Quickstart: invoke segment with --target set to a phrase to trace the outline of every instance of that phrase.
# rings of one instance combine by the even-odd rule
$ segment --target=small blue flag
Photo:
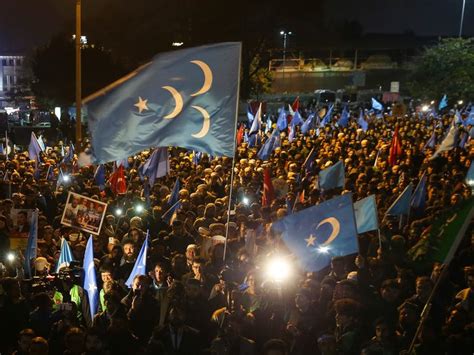
[[[303,121],[300,114],[298,110],[296,110],[292,119],[290,123],[290,124],[294,126],[299,125],[300,125],[304,122]]]
[[[71,143],[67,152],[67,153],[64,157],[62,161],[64,163],[71,163],[73,160],[75,151],[74,147],[75,146]]]
[[[278,232],[282,233],[282,238],[286,245],[296,257],[301,268],[306,271],[316,272],[324,268],[330,264],[332,257],[349,255],[358,252],[357,232],[352,201],[352,196],[350,193],[332,199],[320,204],[289,215],[278,221],[273,224],[273,229]]]
[[[471,105],[470,111],[468,116],[465,120],[464,122],[467,127],[469,125],[474,126],[474,105]]]
[[[287,115],[285,110],[283,106],[280,110],[277,122],[277,126],[281,132],[282,131],[285,130],[288,126]]]
[[[358,124],[362,129],[365,133],[368,129],[368,127],[369,125],[367,121],[365,121],[363,112],[364,111],[360,110],[360,114],[358,120]]]
[[[143,243],[142,247],[136,260],[133,268],[131,273],[128,278],[125,284],[128,288],[131,288],[133,283],[134,278],[138,275],[145,275],[146,273],[146,267],[147,253],[148,245],[149,231],[147,231],[146,237]]]
[[[193,156],[192,160],[194,165],[198,165],[199,164],[202,157],[202,152],[194,152],[193,150]]]
[[[253,122],[254,118],[254,116],[251,109],[250,104],[248,104],[247,107],[247,114],[248,122],[251,123]]]
[[[462,132],[461,134],[461,138],[459,142],[458,147],[462,149],[465,149],[465,144],[467,143],[469,136],[470,135],[466,132]]]
[[[438,109],[440,111],[448,106],[448,101],[446,93],[442,98],[439,104]]]
[[[28,149],[29,159],[39,161],[40,159],[40,154],[42,150],[34,133],[35,132],[31,132],[31,136],[29,145]]]
[[[38,213],[36,209],[32,213],[31,218],[30,229],[28,238],[27,247],[25,253],[24,269],[27,277],[30,278],[34,276],[31,269],[31,261],[37,257],[37,251],[38,229]]]
[[[456,145],[459,133],[458,129],[453,123],[450,127],[448,132],[436,151],[430,159],[431,160],[435,159],[439,154],[445,151],[448,151],[454,148]]]
[[[349,113],[347,109],[347,105],[345,105],[340,117],[337,123],[338,123],[338,126],[344,127],[348,127],[347,126],[349,122]]]
[[[38,138],[38,140],[37,140],[40,147],[43,152],[45,151],[45,145],[42,137],[41,134]]]
[[[0,154],[4,155],[6,151],[3,145],[3,142],[0,146]]]
[[[371,99],[372,103],[372,109],[380,111],[384,110],[383,109],[383,105],[374,98]]]
[[[345,179],[345,174],[344,163],[340,160],[335,164],[323,170],[319,174],[319,185],[320,189],[327,190],[339,187],[344,187]]]
[[[102,192],[103,189],[104,191],[105,186],[106,176],[105,170],[105,166],[103,164],[99,164],[97,168],[94,175],[94,179],[96,184]]]
[[[329,123],[332,117],[332,114],[334,106],[335,105],[331,104],[328,110],[320,124],[320,127],[324,127],[325,125]]]
[[[423,152],[426,148],[430,148],[433,149],[435,147],[436,143],[436,135],[434,130],[430,138],[425,145],[423,149]]]
[[[94,263],[93,248],[93,238],[91,234],[87,243],[83,262],[84,276],[84,281],[83,288],[87,293],[89,303],[89,307],[91,319],[93,319],[98,309],[98,303],[99,299],[95,267]]]
[[[146,175],[148,178],[148,182],[151,188],[154,184],[156,179],[167,175],[170,170],[168,153],[168,149],[169,148],[165,147],[155,149],[149,158],[138,168],[138,172],[141,179],[143,181]]]
[[[62,238],[60,254],[58,262],[56,266],[56,274],[63,267],[68,267],[73,260],[74,260],[70,247],[66,239]]]
[[[303,164],[304,167],[306,172],[310,172],[312,170],[313,164],[317,154],[317,153],[314,147],[312,149],[305,160]]]
[[[454,120],[454,124],[463,124],[464,122],[462,118],[461,114],[457,108],[456,110]]]
[[[270,132],[272,129],[272,121],[269,115],[267,118],[266,124],[265,131],[265,133],[266,133]]]
[[[303,124],[301,128],[302,133],[305,134],[313,127],[313,122],[312,122],[315,116],[315,113],[311,113],[308,117]]]
[[[355,216],[357,227],[357,232],[360,234],[370,231],[376,230],[379,228],[378,223],[377,207],[376,204],[375,195],[371,195],[354,203],[354,208]]]
[[[241,43],[229,42],[179,50],[158,54],[148,63],[125,77],[83,100],[90,130],[93,159],[95,163],[103,163],[125,158],[150,147],[178,146],[207,153],[216,156],[234,156],[235,134],[237,111]]]
[[[169,224],[171,222],[173,214],[180,206],[179,200],[180,182],[178,177],[175,182],[174,186],[167,203],[169,208],[169,210],[165,212],[162,216],[163,221],[164,221]]]
[[[271,155],[275,148],[280,147],[281,143],[280,134],[278,127],[274,129],[274,130],[263,146],[262,146],[257,155],[259,159],[263,160],[267,160]]]
[[[427,185],[426,187],[427,178],[425,174],[423,174],[423,175],[416,187],[412,197],[411,200],[410,204],[411,208],[415,209],[416,210],[423,210],[425,206],[426,202]]]
[[[258,133],[261,129],[261,107],[262,105],[260,104],[256,114],[255,117],[254,121],[252,123],[249,133],[249,135],[251,135],[255,133]]]
[[[413,185],[410,183],[392,204],[388,209],[386,212],[386,215],[396,215],[394,216],[406,215],[409,213],[411,198],[413,189]]]

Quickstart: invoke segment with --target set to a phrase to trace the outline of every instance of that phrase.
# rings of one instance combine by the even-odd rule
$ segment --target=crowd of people
[[[79,167],[76,162],[62,163],[61,142],[47,142],[39,164],[29,159],[26,151],[0,157],[1,184],[0,219],[0,354],[7,354],[303,354],[406,354],[413,340],[415,354],[472,354],[474,349],[474,235],[470,227],[449,266],[438,263],[419,267],[408,252],[432,224],[438,214],[471,198],[471,187],[464,181],[474,153],[470,140],[429,160],[437,148],[425,145],[434,132],[439,145],[453,121],[453,112],[434,118],[412,113],[404,115],[365,116],[369,126],[365,131],[352,116],[346,128],[336,124],[338,114],[323,127],[314,127],[305,134],[298,129],[291,143],[286,132],[281,132],[281,143],[266,161],[259,160],[256,153],[271,133],[259,133],[263,139],[254,147],[243,141],[236,149],[235,158],[197,156],[180,148],[170,148],[170,173],[156,181],[145,200],[144,184],[137,170],[150,154],[148,150],[124,161],[127,189],[124,194],[114,194],[109,183],[103,188],[95,185],[95,166]],[[328,267],[318,272],[307,272],[298,268],[298,263],[271,227],[272,221],[350,191],[355,201],[375,194],[381,230],[358,235],[359,254],[334,258]],[[109,204],[99,235],[94,236],[94,254],[99,293],[99,310],[91,317],[81,269],[88,235],[60,223],[69,191]],[[13,229],[11,209],[38,209],[38,255],[32,262],[33,278],[25,276],[23,252],[12,250],[9,237]],[[423,174],[428,177],[425,209],[411,214],[403,221],[384,216],[385,211],[411,181],[415,186]],[[317,185],[317,173],[340,160],[344,161],[346,178],[345,187],[322,192]],[[148,232],[147,275],[136,276],[130,289],[124,286]],[[286,279],[278,280],[267,273],[267,264],[276,256],[285,256],[294,267]],[[262,204],[263,173],[268,166],[278,183],[273,201]],[[75,262],[56,271],[62,237],[69,242]],[[168,202],[176,179],[180,181],[179,208],[171,220],[162,217],[170,209]],[[397,127],[402,150],[394,165],[389,163],[390,144]],[[431,308],[417,335],[421,314],[438,281]],[[304,162],[314,147],[314,162],[308,170]],[[60,170],[70,174],[70,181],[57,181]],[[112,174],[115,162],[106,165],[107,175]],[[460,130],[470,135],[470,127],[460,126]],[[235,173],[232,188],[230,176],[233,168]],[[135,207],[140,204],[147,207],[142,211]],[[303,118],[310,113],[302,110]]]

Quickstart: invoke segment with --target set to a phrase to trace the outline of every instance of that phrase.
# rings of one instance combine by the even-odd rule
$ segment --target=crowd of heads
[[[179,148],[169,148],[171,173],[158,179],[148,192],[137,168],[150,156],[150,150],[124,160],[127,192],[115,195],[109,185],[97,186],[94,177],[96,166],[80,167],[75,160],[65,164],[61,155],[61,142],[45,142],[51,147],[42,152],[40,163],[29,160],[27,152],[17,151],[1,158],[0,245],[1,276],[0,299],[0,352],[20,354],[199,354],[396,354],[409,349],[412,341],[417,354],[471,354],[474,346],[474,238],[469,227],[450,266],[435,263],[419,267],[408,251],[417,244],[439,215],[471,198],[471,187],[464,181],[474,153],[470,140],[430,160],[436,149],[425,145],[434,133],[439,145],[453,121],[452,112],[438,118],[410,114],[366,116],[370,128],[364,132],[353,117],[346,128],[336,126],[337,116],[325,126],[303,134],[299,129],[291,143],[285,131],[281,133],[281,144],[265,162],[257,158],[259,147],[243,143],[236,148],[235,158],[199,156]],[[358,235],[359,254],[334,258],[328,267],[318,272],[303,271],[281,239],[272,229],[272,222],[350,191],[354,202],[375,194],[380,230]],[[75,228],[62,225],[61,220],[69,191],[107,204],[107,211],[99,235],[93,235],[95,264],[99,291],[99,309],[91,316],[81,268],[88,235]],[[12,221],[11,210],[39,210],[37,258],[32,261],[32,278],[24,270],[24,253],[14,250],[11,237],[15,225],[28,225],[27,215],[18,214],[19,221]],[[417,184],[424,174],[428,179],[425,208],[402,219],[386,217],[384,213],[409,183]],[[344,187],[322,192],[318,187],[317,174],[340,160],[344,162],[346,177]],[[131,289],[125,286],[147,234],[149,239],[146,274],[134,277]],[[293,267],[285,279],[268,272],[267,266],[274,258],[284,256]],[[268,166],[275,184],[275,199],[262,206],[263,174]],[[62,237],[69,243],[75,262],[56,272]],[[402,150],[394,165],[389,163],[391,140],[397,128]],[[177,179],[180,183],[179,208],[169,217],[170,196]],[[418,332],[422,310],[429,300],[433,305]],[[317,153],[309,169],[303,164],[312,150]],[[117,168],[117,162],[105,165],[107,177]],[[57,181],[61,171],[70,175],[69,181]],[[459,127],[461,134],[472,135],[469,127]],[[260,145],[271,135],[260,132]]]

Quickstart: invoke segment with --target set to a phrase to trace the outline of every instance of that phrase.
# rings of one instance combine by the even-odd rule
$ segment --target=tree
[[[69,106],[73,104],[75,99],[75,49],[74,42],[62,34],[53,38],[49,44],[36,50],[31,60],[34,79],[32,86],[32,90],[40,106],[50,109],[54,106]],[[85,97],[102,88],[116,80],[125,73],[123,69],[116,62],[112,60],[110,53],[104,50],[98,45],[82,47],[82,96]]]
[[[256,55],[253,60],[250,66],[250,94],[254,96],[258,99],[259,95],[271,92],[272,74],[268,68],[262,62],[260,55]]]
[[[440,98],[446,93],[450,100],[456,101],[460,99],[466,100],[470,100],[474,98],[474,45],[472,39],[453,38],[451,39],[444,39],[436,46],[425,49],[423,54],[415,61],[409,84],[409,89],[414,97],[430,100]]]

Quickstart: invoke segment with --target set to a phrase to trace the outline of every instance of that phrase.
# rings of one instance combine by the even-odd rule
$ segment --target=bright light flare
[[[275,281],[284,281],[290,276],[291,272],[291,266],[288,261],[280,257],[276,257],[270,261],[267,265],[266,271],[267,277]]]
[[[7,254],[7,259],[9,262],[13,262],[15,260],[15,256],[14,254],[10,252],[10,253]]]
[[[137,213],[141,213],[145,210],[144,209],[143,205],[140,204],[135,206],[135,210]]]
[[[247,207],[250,203],[250,201],[248,197],[243,197],[242,201],[244,205],[247,205]]]
[[[117,208],[115,211],[116,216],[121,216],[123,214],[123,210],[121,208]]]
[[[70,181],[70,176],[66,174],[65,173],[62,177],[63,182],[64,182],[66,183]]]
[[[468,181],[467,179],[467,184],[472,187],[473,185],[474,187],[474,180],[470,179]]]
[[[429,110],[429,106],[427,105],[423,105],[421,109],[423,112],[427,112]]]
[[[330,248],[327,246],[321,246],[317,249],[318,251],[318,252],[322,254],[326,254],[329,253]]]
[[[458,105],[462,105],[463,104],[463,100],[459,100],[458,103]]]

